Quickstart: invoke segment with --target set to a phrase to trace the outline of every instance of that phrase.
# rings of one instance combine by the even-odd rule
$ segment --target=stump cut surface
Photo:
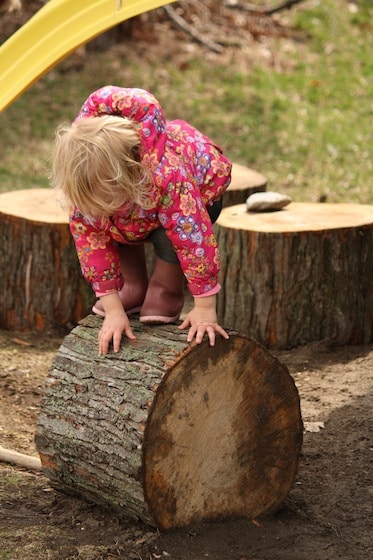
[[[219,226],[266,233],[289,233],[304,232],[351,228],[373,224],[373,206],[343,203],[301,203],[293,202],[283,209],[271,212],[248,212],[244,204],[240,204],[224,209],[218,219]]]
[[[53,189],[39,188],[34,188],[15,191],[0,194],[0,211],[7,215],[25,219],[34,222],[57,224],[68,224],[68,212],[60,206],[56,198],[56,193]]]

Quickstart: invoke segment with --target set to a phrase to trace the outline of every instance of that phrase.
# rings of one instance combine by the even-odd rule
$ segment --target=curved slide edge
[[[175,0],[51,0],[41,9],[0,47],[0,111],[2,111],[51,68],[81,45],[92,39],[108,29],[127,19],[170,3]]]

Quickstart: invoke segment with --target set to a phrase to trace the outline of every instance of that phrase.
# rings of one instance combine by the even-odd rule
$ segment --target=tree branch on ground
[[[0,462],[4,462],[15,465],[23,467],[29,470],[41,470],[41,458],[23,454],[15,451],[4,448],[0,446]]]
[[[305,0],[288,0],[284,2],[273,8],[261,8],[258,6],[246,3],[242,4],[238,2],[234,2],[227,0],[224,4],[226,7],[243,11],[248,12],[259,15],[268,15],[268,16],[286,9],[290,9],[292,6],[300,3]]]
[[[219,53],[223,52],[223,47],[215,42],[206,38],[202,37],[195,28],[186,22],[185,19],[178,14],[177,13],[174,8],[166,4],[163,8],[165,12],[170,19],[174,23],[184,32],[191,36],[194,40],[203,45],[207,47],[214,52]]]
[[[22,5],[20,0],[0,0],[0,12],[4,12],[5,11],[10,12],[17,11],[21,9]]]

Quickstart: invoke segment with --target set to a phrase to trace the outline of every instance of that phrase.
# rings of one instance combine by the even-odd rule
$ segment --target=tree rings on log
[[[102,323],[100,318],[89,315],[65,338],[53,361],[47,381],[37,429],[36,442],[44,472],[56,488],[88,499],[163,529],[186,525],[200,520],[232,516],[246,516],[253,518],[276,511],[283,503],[292,487],[298,464],[303,430],[297,389],[286,367],[255,341],[232,331],[228,340],[219,337],[214,348],[206,341],[199,345],[186,343],[186,334],[174,326],[145,326],[132,318],[131,323],[137,337],[136,341],[123,340],[120,352],[98,357],[97,336]]]
[[[223,197],[223,206],[226,207],[239,204],[245,202],[248,196],[256,192],[262,192],[266,190],[267,180],[262,174],[248,167],[233,162],[232,167],[232,179],[230,184]]]
[[[68,225],[68,215],[57,205],[55,190],[39,188],[8,192],[0,195],[0,257],[1,273],[0,296],[0,324],[2,328],[13,330],[32,330],[39,331],[64,327],[69,329],[88,313],[92,302],[92,291],[83,279]]]
[[[223,209],[215,227],[222,260],[221,281],[223,288],[218,296],[218,316],[221,324],[248,334],[269,348],[289,348],[315,341],[327,339],[337,344],[368,344],[373,338],[373,206],[353,204],[292,203],[280,211],[259,213],[247,212],[245,204]]]

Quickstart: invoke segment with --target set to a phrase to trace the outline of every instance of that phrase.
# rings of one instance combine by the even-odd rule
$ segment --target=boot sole
[[[140,316],[140,321],[141,323],[150,324],[169,324],[174,323],[178,321],[180,316],[180,313],[172,317],[158,315]]]
[[[101,310],[95,305],[92,307],[92,311],[97,315],[104,318],[105,316],[105,311]],[[141,306],[137,307],[136,307],[127,311],[126,312],[127,316],[137,313],[139,313],[141,309]]]

